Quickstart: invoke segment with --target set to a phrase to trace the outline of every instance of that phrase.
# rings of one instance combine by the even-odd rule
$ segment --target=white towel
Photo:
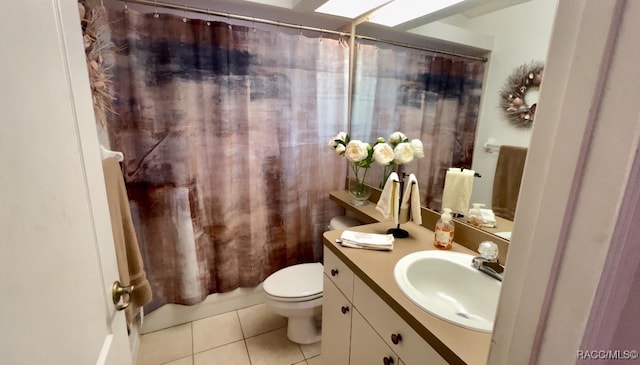
[[[398,186],[399,180],[398,175],[394,172],[392,172],[386,181],[378,202],[376,208],[383,216],[386,220],[387,219],[392,216],[394,224],[398,224],[398,209],[399,201]]]
[[[482,208],[480,209],[481,217],[483,218],[484,224],[483,222],[483,227],[491,228],[496,227],[496,220],[495,215],[492,209],[488,209]]]
[[[344,230],[340,238],[340,244],[345,247],[369,249],[374,250],[383,250],[388,251],[393,249],[394,238],[392,234],[379,234],[359,232]]]
[[[421,216],[420,201],[420,197],[417,178],[414,174],[410,174],[405,183],[405,187],[401,204],[399,223],[404,223],[412,219],[418,225],[422,224]]]
[[[475,170],[466,170],[461,171],[460,168],[450,168],[446,173],[442,202],[442,208],[450,208],[453,213],[457,213],[463,215],[467,214],[473,186]]]

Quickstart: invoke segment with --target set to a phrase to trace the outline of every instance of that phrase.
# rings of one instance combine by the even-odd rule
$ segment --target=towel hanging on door
[[[124,286],[133,285],[133,290],[130,296],[131,305],[124,311],[129,326],[135,314],[135,310],[152,300],[152,294],[150,284],[145,273],[138,243],[131,216],[130,208],[126,189],[119,162],[116,157],[110,157],[103,160],[103,168],[112,228],[120,281]]]

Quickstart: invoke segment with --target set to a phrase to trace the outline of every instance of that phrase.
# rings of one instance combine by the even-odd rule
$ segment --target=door
[[[349,356],[351,328],[351,319],[353,308],[351,304],[339,290],[336,286],[325,274],[323,277],[323,299],[322,330],[322,357],[325,364],[343,364],[345,365],[349,363]],[[325,247],[325,253],[329,251]]]
[[[0,73],[0,279],[0,364],[79,364],[132,364],[123,312],[115,311],[111,298],[111,284],[118,278],[100,157],[76,2],[55,0],[3,1],[0,17],[0,47],[2,54]]]

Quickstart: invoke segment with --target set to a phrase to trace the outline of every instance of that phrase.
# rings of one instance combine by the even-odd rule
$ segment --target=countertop
[[[497,216],[498,228],[486,228],[480,229],[454,219],[455,227],[455,231],[454,240],[462,244],[469,249],[476,250],[479,244],[484,241],[493,241],[499,246],[499,262],[505,266],[507,263],[507,257],[509,245],[509,241],[495,235],[492,233],[503,231],[511,231],[513,223]],[[376,205],[373,201],[377,201],[379,197],[379,191],[376,191],[376,196],[372,195],[368,204],[361,206],[353,206],[349,202],[352,198],[349,192],[345,190],[332,191],[329,196],[331,200],[355,215],[361,222],[368,223],[373,223],[386,221],[390,223],[391,218],[385,219],[380,212],[375,209]],[[421,211],[422,221],[422,226],[429,230],[433,230],[437,221],[441,215],[429,209],[422,207]],[[400,228],[405,228],[403,223]]]
[[[412,252],[437,249],[433,246],[434,236],[433,232],[412,222],[400,225],[411,234],[408,238],[395,239],[393,251],[376,251],[343,247],[335,243],[336,238],[340,237],[342,230],[324,232],[324,245],[340,258],[362,280],[439,353],[444,359],[453,364],[486,365],[492,335],[459,327],[442,320],[424,311],[408,299],[401,291],[395,281],[393,273],[394,268],[399,259]],[[350,230],[373,233],[386,234],[387,229],[392,228],[392,222],[380,222],[351,228]],[[476,253],[454,242],[452,251],[462,252],[475,255]]]

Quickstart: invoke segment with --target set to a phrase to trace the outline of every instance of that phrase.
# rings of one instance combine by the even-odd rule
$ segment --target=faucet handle
[[[499,252],[497,244],[491,241],[483,241],[479,246],[478,251],[483,258],[490,262],[497,262],[498,258],[498,252]]]

